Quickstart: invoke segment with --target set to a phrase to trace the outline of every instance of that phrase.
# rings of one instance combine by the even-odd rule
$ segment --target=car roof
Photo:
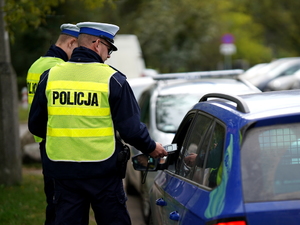
[[[300,114],[300,107],[299,100],[300,92],[299,90],[296,90],[292,91],[282,91],[266,92],[254,95],[247,95],[241,96],[246,102],[249,108],[251,114],[252,113],[263,113],[267,111],[271,111],[282,110],[282,112],[286,112],[287,113],[293,109],[297,110]]]
[[[266,92],[236,96],[231,95],[231,97],[237,98],[237,99],[242,101],[246,108],[247,108],[248,112],[243,112],[243,110],[237,110],[237,104],[232,101],[228,101],[223,99],[210,97],[213,99],[206,101],[202,101],[201,103],[206,104],[210,104],[223,108],[228,111],[228,110],[235,114],[239,114],[239,117],[244,118],[248,120],[257,120],[265,118],[277,117],[281,116],[290,115],[295,115],[300,114],[300,105],[299,100],[300,94],[300,90],[286,90],[284,91],[278,91]],[[213,107],[211,110],[211,114],[217,108]]]
[[[159,81],[163,83],[159,84],[157,90],[159,95],[164,95],[187,94],[191,94],[202,95],[208,93],[217,91],[219,92],[231,94],[239,94],[256,93],[260,93],[261,91],[253,85],[246,81],[241,79],[227,78],[209,78],[205,79],[185,80],[171,80],[166,83],[165,81]]]
[[[150,86],[152,86],[150,85],[156,82],[150,77],[140,77],[138,78],[131,78],[127,79],[128,82],[133,91],[136,98],[138,100],[142,92]]]

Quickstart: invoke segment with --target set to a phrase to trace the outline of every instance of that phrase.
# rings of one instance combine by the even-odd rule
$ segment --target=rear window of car
[[[244,198],[245,202],[255,202],[268,201],[287,200],[300,199],[300,123],[294,123],[292,124],[285,124],[254,128],[250,129],[246,134],[244,138],[244,142],[242,146],[241,154],[242,178]]]

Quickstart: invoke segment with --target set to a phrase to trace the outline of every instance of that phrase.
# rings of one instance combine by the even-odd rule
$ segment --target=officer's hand
[[[156,143],[156,147],[154,151],[148,154],[152,157],[155,158],[161,158],[168,155],[167,151],[163,148],[162,144],[161,144],[157,142]]]

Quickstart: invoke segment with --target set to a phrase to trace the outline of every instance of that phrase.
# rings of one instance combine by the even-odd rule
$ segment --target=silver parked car
[[[216,78],[194,79],[175,79],[169,73],[166,80],[164,76],[158,77],[162,80],[158,80],[142,93],[138,101],[141,109],[141,121],[147,125],[151,136],[154,140],[163,144],[164,145],[171,143],[181,121],[186,113],[193,105],[197,103],[202,96],[208,93],[215,92],[220,92],[230,94],[236,94],[257,93],[261,91],[253,85],[243,79],[237,78]],[[149,217],[150,208],[149,201],[149,190],[157,173],[150,173],[148,174],[144,184],[142,184],[144,174],[142,172],[134,170],[131,164],[131,160],[129,163],[125,180],[127,193],[130,193],[138,191],[142,199],[142,209],[146,222]],[[132,156],[141,152],[132,147],[131,152]]]
[[[297,70],[296,72],[290,75],[279,77],[273,80],[268,84],[266,89],[269,91],[289,90],[294,89],[300,89],[300,70]]]
[[[269,91],[268,86],[267,88],[268,83],[276,78],[293,74],[295,72],[300,69],[300,57],[291,57],[289,58],[283,58],[276,60],[261,68],[255,75],[248,78],[244,75],[239,75],[243,78],[246,79],[261,90],[264,91]]]

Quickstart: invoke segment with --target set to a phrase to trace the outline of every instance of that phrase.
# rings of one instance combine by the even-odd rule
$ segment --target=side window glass
[[[189,179],[191,179],[194,165],[197,154],[197,149],[199,145],[203,140],[208,129],[212,121],[212,118],[202,115],[204,114],[199,114],[194,120],[187,133],[186,132],[184,143],[181,149],[181,150],[177,166],[176,167],[178,171],[176,172],[180,175]]]
[[[192,180],[193,180],[200,184],[213,188],[219,184],[221,180],[222,172],[222,159],[224,146],[225,132],[225,128],[220,123],[216,122],[211,128],[211,132],[207,133],[203,143],[200,143],[199,150],[196,160],[193,176]]]
[[[292,75],[293,74],[298,70],[299,70],[300,66],[299,65],[295,65],[297,66],[294,66],[290,68],[285,71],[283,71],[283,72],[280,76]]]
[[[176,143],[178,149],[182,149],[183,143],[186,135],[187,135],[189,127],[191,126],[192,122],[197,115],[194,111],[186,116],[180,125],[177,131],[173,140],[173,143]],[[169,170],[176,173],[176,166],[178,161],[180,161],[178,155],[179,157],[179,153],[176,153],[172,156],[174,156],[173,161],[171,161],[169,166],[168,169]]]

